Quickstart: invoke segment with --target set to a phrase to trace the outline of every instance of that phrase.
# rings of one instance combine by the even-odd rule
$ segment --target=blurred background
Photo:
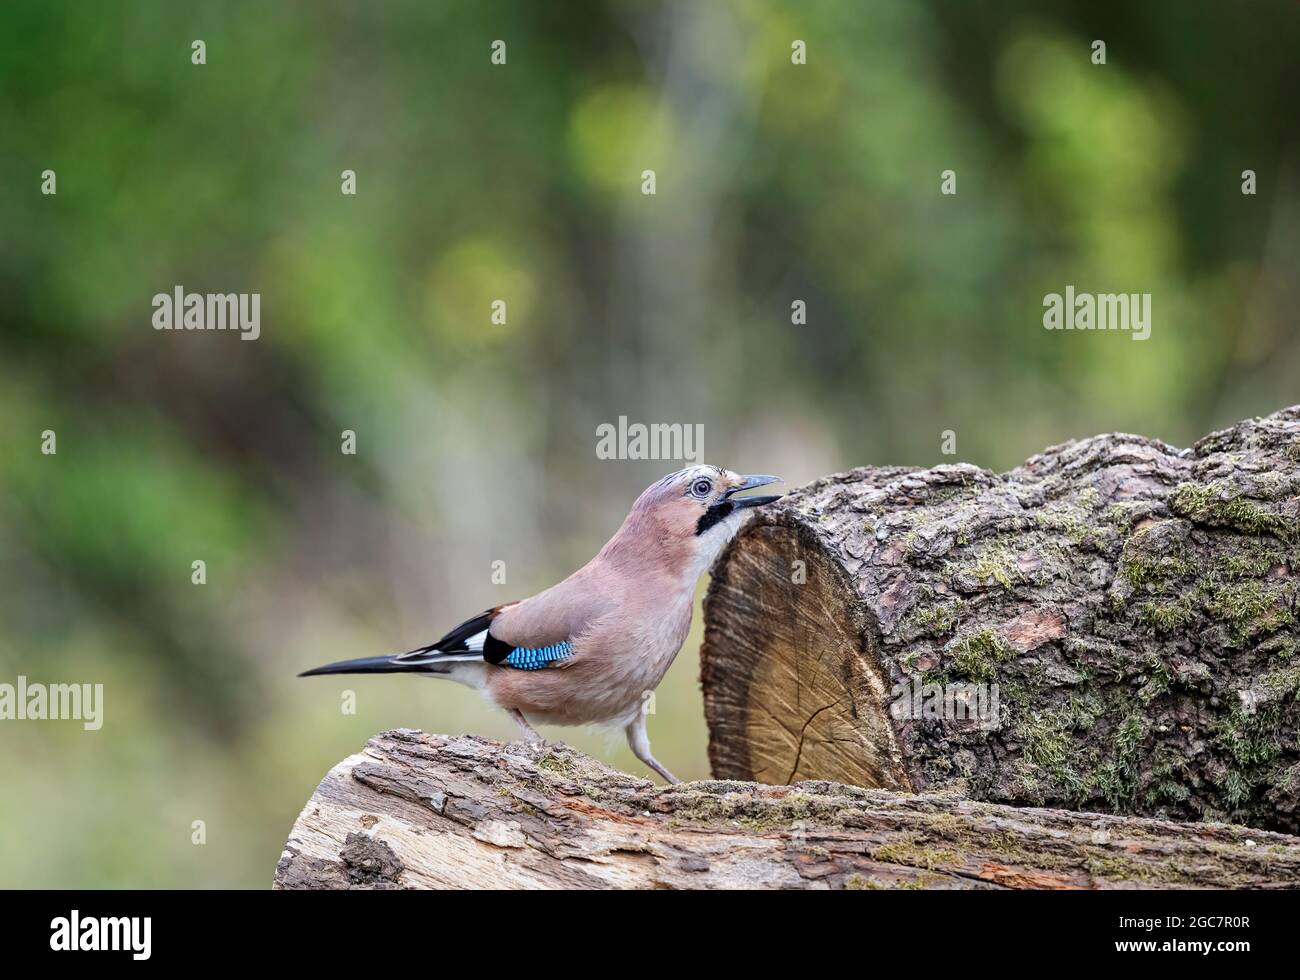
[[[959,459],[1002,470],[1049,444],[1114,429],[1188,443],[1214,428],[1300,401],[1300,157],[1297,153],[1300,7],[1292,0],[779,2],[353,2],[180,4],[6,1],[0,24],[0,681],[104,683],[104,728],[89,734],[76,721],[0,722],[0,886],[267,886],[291,824],[324,772],[387,726],[514,738],[514,726],[464,689],[409,677],[295,679],[309,665],[420,646],[480,609],[535,592],[584,563],[613,531],[638,491],[680,463],[597,459],[597,426],[628,420],[703,425],[705,461],[800,481],[860,464],[939,464],[942,431],[955,431]],[[659,759],[686,779],[708,774],[698,674],[699,618],[659,695],[649,729]],[[151,329],[151,296],[180,285],[193,292],[260,292],[262,338]],[[1153,294],[1153,336],[1044,331],[1043,296],[1076,289]],[[547,730],[615,765],[643,773],[619,739],[594,732]],[[940,195],[940,173],[956,171],[957,195]],[[39,452],[44,429],[57,432],[57,456]],[[39,193],[45,169],[57,172],[57,196]],[[356,196],[339,193],[344,169],[357,172]],[[1240,193],[1245,169],[1258,173],[1258,195]],[[492,300],[507,300],[507,323],[490,322]],[[193,560],[207,562],[207,585],[191,584]],[[507,65],[489,63],[495,39],[506,41]],[[1094,39],[1106,41],[1107,65],[1090,63]],[[657,194],[640,193],[644,169],[656,170]],[[192,40],[205,41],[207,64],[191,65]],[[791,64],[793,40],[807,42],[807,64]],[[791,324],[793,300],[807,302],[807,324]],[[341,453],[342,430],[356,431],[356,455]],[[207,844],[191,843],[193,821],[205,821]]]

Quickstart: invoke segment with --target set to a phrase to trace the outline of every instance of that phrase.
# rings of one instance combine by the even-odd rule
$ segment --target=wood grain
[[[1225,825],[1193,824],[992,805],[939,794],[903,794],[813,781],[787,787],[712,780],[667,787],[615,771],[564,745],[532,746],[399,730],[381,733],[327,774],[293,826],[274,875],[276,889],[551,888],[794,888],[1092,889],[1182,887],[1294,888],[1300,885],[1300,839]]]

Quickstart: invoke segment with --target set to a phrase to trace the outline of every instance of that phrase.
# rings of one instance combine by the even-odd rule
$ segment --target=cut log
[[[506,888],[1013,888],[1300,887],[1300,838],[1224,825],[1192,824],[994,805],[937,794],[904,794],[810,781],[793,787],[710,781],[664,787],[615,771],[564,745],[533,746],[399,730],[382,733],[327,774],[295,823],[275,873],[277,889]]]
[[[816,481],[757,513],[720,559],[706,597],[702,679],[714,776],[779,784],[819,778],[902,791],[950,791],[977,800],[1189,819],[1219,819],[1292,832],[1300,830],[1300,588],[1300,406],[1208,436],[1186,451],[1140,436],[1110,434],[1053,447],[1003,476],[966,464],[922,469],[864,468]]]

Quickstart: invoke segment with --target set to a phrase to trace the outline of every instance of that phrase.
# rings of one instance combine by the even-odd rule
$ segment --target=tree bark
[[[702,676],[714,776],[781,784],[821,778],[900,791],[951,791],[977,800],[1190,819],[1219,819],[1292,832],[1300,830],[1300,604],[1300,406],[1209,435],[1187,451],[1141,436],[1110,434],[1053,447],[1003,476],[964,463],[924,469],[866,467],[817,481],[758,512],[719,560],[706,600]]]
[[[1300,887],[1300,838],[1224,825],[1192,824],[994,805],[938,794],[904,794],[812,781],[792,787],[713,781],[665,787],[615,771],[564,745],[532,746],[401,730],[382,733],[328,773],[296,821],[278,865],[274,885],[278,889],[505,888],[1017,888]]]

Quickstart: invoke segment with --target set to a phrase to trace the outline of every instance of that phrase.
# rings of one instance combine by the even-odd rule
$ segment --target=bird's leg
[[[651,753],[647,730],[646,715],[643,709],[637,712],[636,719],[626,726],[625,733],[631,750],[638,759],[655,771],[670,784],[677,784],[682,782],[655,759]]]
[[[522,740],[531,744],[544,744],[545,740],[541,734],[535,730],[520,711],[516,709],[509,709],[508,713],[518,726],[521,734]]]

